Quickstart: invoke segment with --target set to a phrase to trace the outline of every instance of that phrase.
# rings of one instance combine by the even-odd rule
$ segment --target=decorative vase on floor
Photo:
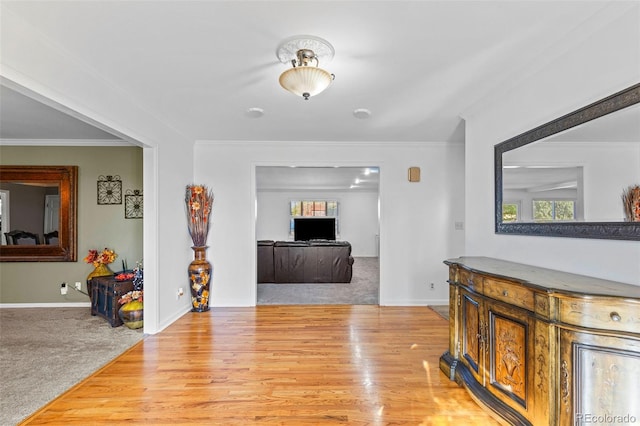
[[[105,264],[99,263],[95,268],[87,277],[87,281],[94,277],[115,275],[114,274],[109,268],[107,264]]]
[[[194,246],[194,259],[188,267],[189,281],[191,293],[192,308],[192,312],[204,312],[209,310],[210,281],[212,274],[212,265],[206,258],[206,252],[207,246]]]
[[[209,310],[210,284],[212,273],[212,264],[206,260],[206,251],[207,247],[206,243],[210,224],[210,217],[213,204],[213,193],[204,185],[187,185],[185,193],[185,202],[188,221],[188,229],[193,243],[194,259],[190,264],[188,268],[189,280],[191,295],[192,312],[204,312]]]
[[[125,325],[126,326],[131,329],[138,329],[143,327],[143,302],[137,301],[131,301],[121,306],[118,312],[120,318]]]

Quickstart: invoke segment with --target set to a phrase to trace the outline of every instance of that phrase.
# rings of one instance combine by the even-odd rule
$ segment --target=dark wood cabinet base
[[[491,394],[487,389],[477,382],[469,369],[465,364],[459,362],[447,351],[441,356],[439,364],[440,370],[451,379],[467,390],[475,401],[490,411],[493,417],[502,422],[505,422],[511,425],[526,426],[532,426],[532,424],[521,415],[515,411]]]
[[[640,379],[640,286],[611,281],[495,259],[478,257],[463,257],[444,261],[449,266],[450,314],[448,351],[442,355],[438,366],[444,374],[465,388],[475,401],[504,423],[513,425],[566,426],[588,423],[587,419],[630,419],[631,424],[640,418],[636,389]]]

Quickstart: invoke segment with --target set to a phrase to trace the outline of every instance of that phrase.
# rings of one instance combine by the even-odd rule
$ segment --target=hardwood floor
[[[148,337],[108,365],[27,419],[23,424],[110,425],[125,423],[159,424],[284,424],[288,425],[335,424],[491,425],[497,423],[474,403],[465,391],[438,370],[438,357],[446,350],[449,327],[444,319],[427,307],[395,307],[332,305],[294,306],[259,306],[255,308],[213,308],[207,313],[188,313],[161,333]]]

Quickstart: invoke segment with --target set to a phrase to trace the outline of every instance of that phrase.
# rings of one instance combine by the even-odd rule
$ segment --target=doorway
[[[336,218],[336,240],[350,243],[354,260],[352,280],[348,283],[303,283],[291,284],[257,283],[257,304],[379,304],[379,259],[378,255],[379,227],[379,180],[380,170],[378,166],[321,166],[317,167],[273,166],[256,166],[256,240],[285,241],[293,241],[295,221],[308,216]],[[309,204],[316,209],[308,208]]]

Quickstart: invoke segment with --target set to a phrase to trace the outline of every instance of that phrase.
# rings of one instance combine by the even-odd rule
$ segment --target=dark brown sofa
[[[352,267],[354,260],[351,254],[351,246],[350,242],[321,240],[315,241],[280,241],[260,240],[257,247],[257,261],[258,283],[350,283],[352,276]]]

